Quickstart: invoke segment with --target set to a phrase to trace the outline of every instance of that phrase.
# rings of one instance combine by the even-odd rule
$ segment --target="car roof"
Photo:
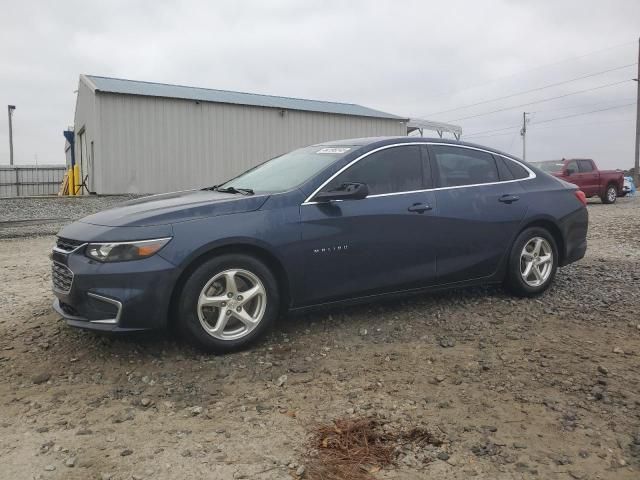
[[[515,156],[492,148],[477,144],[451,139],[412,136],[382,136],[378,137],[368,137],[348,139],[338,140],[319,143],[313,146],[367,146],[371,145],[382,146],[395,143],[431,143],[448,144],[460,146],[465,146],[482,149],[503,156],[516,159],[522,162],[522,160]]]

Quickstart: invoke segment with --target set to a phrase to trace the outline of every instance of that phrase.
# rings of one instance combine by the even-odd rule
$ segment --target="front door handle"
[[[432,207],[426,204],[418,203],[416,203],[409,207],[408,206],[408,211],[412,212],[423,213],[426,211],[432,210]]]
[[[502,196],[499,199],[500,202],[510,204],[519,200],[520,197],[516,195],[507,194]]]

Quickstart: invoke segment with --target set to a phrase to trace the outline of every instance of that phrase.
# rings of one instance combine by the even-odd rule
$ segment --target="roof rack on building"
[[[411,118],[407,125],[408,134],[418,131],[420,136],[424,136],[424,130],[436,131],[441,139],[444,133],[451,133],[456,140],[460,140],[462,133],[462,128],[459,126],[445,123],[414,118]]]

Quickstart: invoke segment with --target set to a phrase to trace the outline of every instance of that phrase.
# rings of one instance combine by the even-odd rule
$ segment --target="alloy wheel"
[[[549,242],[545,239],[541,237],[533,237],[524,245],[520,258],[520,271],[522,278],[527,285],[533,287],[538,287],[544,284],[549,278],[553,269],[553,251]]]
[[[207,282],[201,291],[198,299],[197,310],[199,320],[204,330],[213,337],[220,340],[236,340],[246,336],[257,327],[264,316],[267,302],[267,293],[262,281],[250,271],[241,269],[229,269],[218,273]]]
[[[614,187],[610,187],[607,191],[607,198],[610,203],[613,203],[616,199],[617,193]]]

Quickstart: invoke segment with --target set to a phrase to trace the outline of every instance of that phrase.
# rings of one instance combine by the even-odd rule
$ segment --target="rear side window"
[[[570,171],[574,173],[577,173],[578,171],[577,161],[573,160],[571,161],[569,161],[566,166],[566,171]]]
[[[498,171],[495,160],[492,155],[485,152],[452,146],[433,145],[432,149],[435,159],[435,163],[439,172],[441,187],[449,187],[490,183],[499,181]]]
[[[338,188],[344,183],[355,182],[367,184],[371,195],[390,193],[404,192],[423,189],[423,169],[420,148],[416,145],[387,148],[374,153],[364,158],[356,163],[329,183],[324,190],[333,190]]]
[[[579,171],[582,172],[589,172],[593,171],[593,166],[591,161],[589,160],[578,160]]]
[[[503,180],[513,180],[514,178],[513,174],[507,165],[507,161],[503,158],[499,156],[494,156],[498,170],[500,179]]]
[[[514,179],[523,179],[529,177],[529,173],[522,165],[517,162],[507,159],[503,159],[508,168],[511,172]]]

